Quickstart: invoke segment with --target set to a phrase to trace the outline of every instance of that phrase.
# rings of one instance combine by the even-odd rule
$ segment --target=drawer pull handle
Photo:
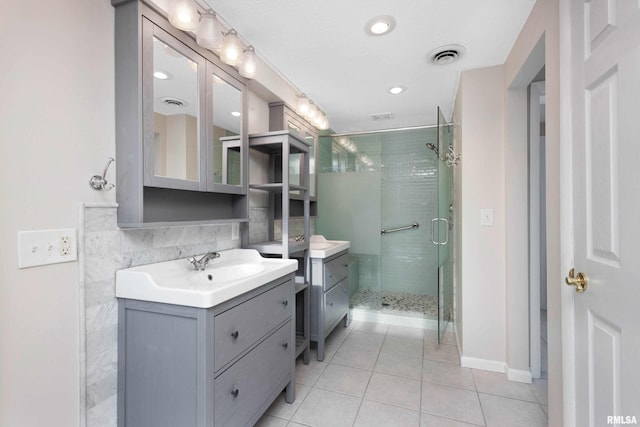
[[[231,394],[232,394],[234,398],[237,398],[239,394],[239,390],[238,388],[234,388],[231,390]]]
[[[282,303],[285,307],[288,306],[288,301],[289,300],[285,299],[282,301]]]
[[[286,349],[288,348],[288,344],[289,343],[285,342],[281,345]]]
[[[231,333],[231,336],[235,339],[237,339],[239,336],[239,331],[233,331],[235,332]]]

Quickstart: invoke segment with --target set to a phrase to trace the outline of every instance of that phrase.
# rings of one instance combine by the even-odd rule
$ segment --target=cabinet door
[[[246,194],[246,159],[247,143],[245,99],[246,95],[245,86],[213,64],[207,62],[206,91],[206,129],[207,165],[207,190],[217,192]]]
[[[305,129],[304,134],[304,139],[310,144],[309,157],[309,183],[308,185],[309,189],[309,193],[312,200],[317,200],[317,183],[316,164],[317,150],[318,140],[318,136],[316,132]]]
[[[310,192],[310,196],[312,200],[316,200],[317,194],[316,190],[317,186],[316,175],[316,156],[318,136],[317,131],[298,118],[292,113],[286,110],[285,115],[287,129],[295,133],[301,138],[310,146],[309,151],[309,183],[302,183],[300,179],[304,174],[304,160],[302,155],[298,154],[294,154],[290,155],[289,175],[290,179],[290,183],[297,185],[302,185],[308,188]]]
[[[202,143],[205,127],[205,105],[203,97],[205,86],[205,59],[169,34],[146,19],[143,24],[143,62],[142,73],[143,95],[144,186],[203,191],[207,188],[204,177],[205,159]]]

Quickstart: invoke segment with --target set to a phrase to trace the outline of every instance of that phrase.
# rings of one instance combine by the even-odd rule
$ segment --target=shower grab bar
[[[381,235],[383,235],[395,232],[411,229],[415,229],[419,228],[419,223],[415,223],[405,226],[388,229],[385,229],[381,230]]]
[[[431,222],[431,242],[436,245],[447,245],[449,240],[449,221],[445,218],[433,218]],[[434,225],[437,221],[444,221],[446,226],[445,227],[445,240],[446,241],[442,242],[435,241]]]

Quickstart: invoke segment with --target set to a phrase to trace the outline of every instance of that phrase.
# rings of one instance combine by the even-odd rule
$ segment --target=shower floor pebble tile
[[[504,374],[488,373],[461,367],[455,340],[448,339],[454,344],[437,344],[437,333],[433,331],[364,322],[353,322],[346,328],[338,327],[327,339],[335,355],[318,363],[313,346],[309,365],[304,365],[300,357],[296,364],[296,401],[292,404],[286,404],[283,392],[255,426],[262,427],[377,427],[402,427],[529,426],[547,426],[546,382],[538,382],[532,385],[510,382]]]
[[[350,303],[354,308],[379,309],[383,312],[397,312],[401,314],[412,313],[417,313],[425,316],[429,318],[437,319],[438,315],[438,301],[436,296],[428,295],[419,295],[402,292],[395,292],[361,289],[350,298]]]

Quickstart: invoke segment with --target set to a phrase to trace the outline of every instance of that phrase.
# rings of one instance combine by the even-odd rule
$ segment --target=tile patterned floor
[[[257,427],[395,427],[438,427],[493,426],[524,427],[547,426],[547,406],[546,380],[540,380],[531,385],[507,381],[505,375],[460,367],[457,349],[452,333],[447,331],[443,345],[437,344],[435,331],[364,322],[354,322],[347,328],[338,327],[327,340],[325,360],[319,363],[313,350],[310,365],[305,365],[298,358],[296,374],[296,401],[292,404],[285,403],[283,393],[258,422]]]

